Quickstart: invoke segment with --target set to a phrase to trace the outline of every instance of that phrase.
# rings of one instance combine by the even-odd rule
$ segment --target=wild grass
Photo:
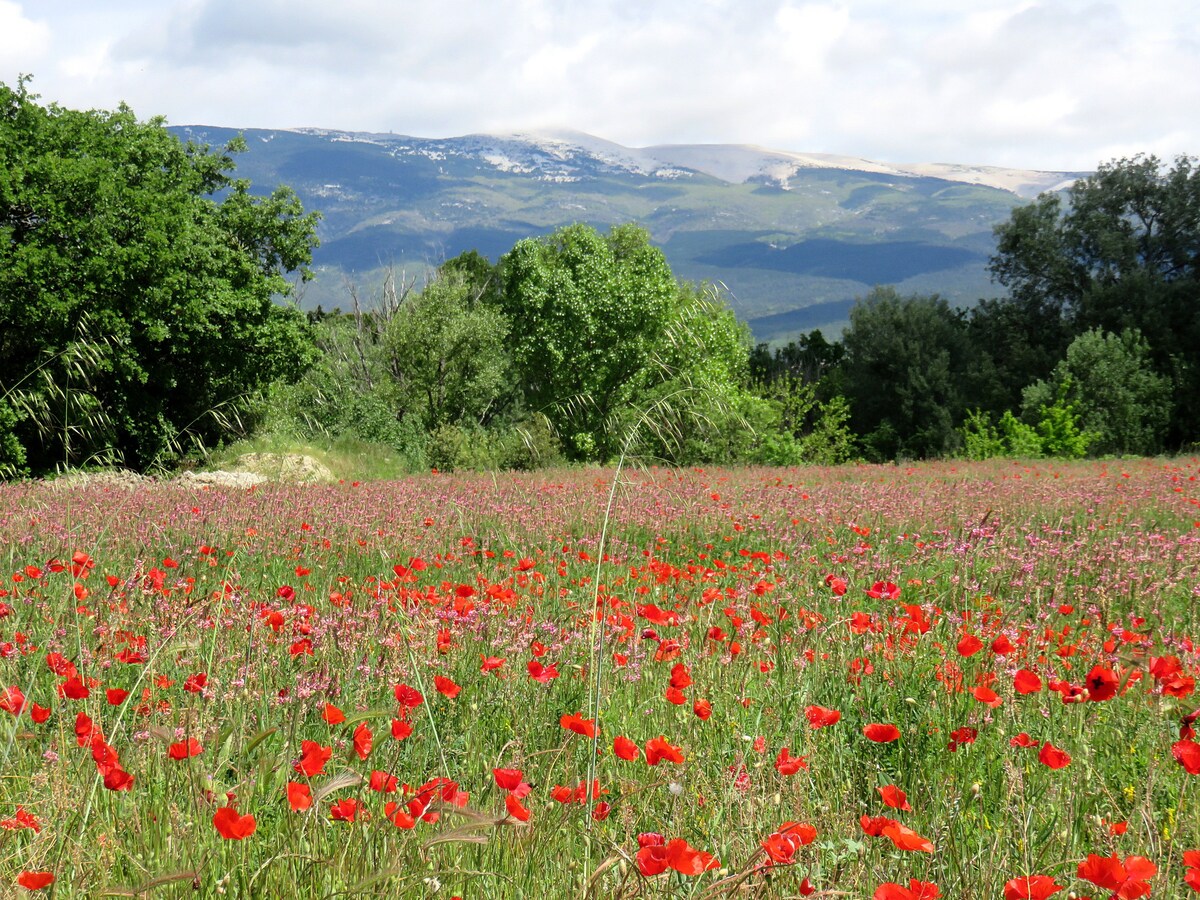
[[[1153,896],[1185,897],[1184,852],[1200,848],[1200,804],[1179,743],[1196,704],[1200,521],[1197,459],[1065,464],[984,463],[790,470],[624,470],[572,470],[520,475],[460,475],[232,490],[175,486],[0,487],[0,890],[16,894],[21,873],[52,873],[47,896],[411,897],[926,897],[999,898],[1011,880],[1043,873],[1077,895],[1110,896],[1079,873],[1088,855],[1151,860]],[[811,825],[817,834],[773,866],[766,846],[791,823]],[[688,842],[673,860],[703,872],[655,871],[651,833]],[[252,833],[224,838],[213,819],[223,807],[254,818]],[[1117,679],[1112,699],[1080,693],[1098,669]],[[647,752],[663,738],[683,759],[647,765]],[[868,724],[895,725],[900,739],[878,744],[863,733]],[[903,823],[917,838],[879,836],[880,815]],[[1052,769],[1039,758],[1046,743],[1069,753],[1069,766]],[[1013,677],[1022,669],[1038,674],[1040,690],[1019,694]],[[837,724],[812,728],[809,707],[839,711]],[[911,810],[884,805],[881,787],[904,790]],[[312,806],[294,812],[287,785],[308,789]],[[613,753],[618,735],[638,745],[632,761]],[[323,766],[304,765],[306,750],[329,751]],[[580,720],[595,720],[596,754]],[[592,677],[600,636],[605,668]]]

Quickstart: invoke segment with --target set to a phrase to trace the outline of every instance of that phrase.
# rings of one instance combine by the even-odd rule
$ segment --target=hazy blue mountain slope
[[[899,167],[865,161],[734,146],[627,148],[583,134],[486,136],[434,139],[316,130],[246,130],[247,152],[237,157],[238,173],[265,193],[281,182],[294,187],[307,208],[322,211],[321,246],[314,257],[319,279],[304,290],[304,305],[347,305],[346,280],[353,279],[366,297],[387,266],[419,279],[430,266],[471,248],[495,259],[523,237],[542,235],[562,225],[583,221],[602,229],[628,220],[642,223],[665,252],[677,276],[723,283],[734,306],[761,339],[781,339],[815,327],[839,329],[854,299],[878,284],[894,284],[902,291],[938,292],[963,305],[996,293],[985,272],[994,226],[1037,190],[1061,188],[1079,173],[1047,173],[928,165]],[[192,126],[172,129],[183,138],[220,146],[239,133],[234,129]]]

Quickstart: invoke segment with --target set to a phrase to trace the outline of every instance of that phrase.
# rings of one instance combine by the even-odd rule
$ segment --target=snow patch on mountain
[[[733,184],[755,180],[771,182],[786,190],[806,170],[848,170],[902,178],[933,178],[1000,189],[1028,199],[1042,192],[1062,190],[1087,173],[1046,171],[941,163],[887,164],[853,156],[773,150],[752,145],[718,144],[659,145],[633,149],[583,132],[565,130],[470,135],[437,139],[307,128],[295,131],[322,136],[334,142],[356,142],[385,146],[392,155],[420,155],[435,161],[453,157],[476,159],[501,172],[526,175],[547,181],[570,182],[592,175],[618,172],[659,179],[685,178],[700,174]]]

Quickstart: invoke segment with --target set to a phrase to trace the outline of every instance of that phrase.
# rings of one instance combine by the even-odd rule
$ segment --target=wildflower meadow
[[[1196,739],[1200,580],[1200,460],[1188,459],[1028,463],[1004,461],[799,469],[580,469],[504,475],[428,474],[403,481],[220,488],[19,483],[0,486],[0,895],[62,897],[840,897],[882,900],[1189,897],[1200,890],[1200,746]]]

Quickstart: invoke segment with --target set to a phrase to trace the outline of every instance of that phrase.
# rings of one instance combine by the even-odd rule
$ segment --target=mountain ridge
[[[931,177],[1006,190],[1030,200],[1041,192],[1062,190],[1087,173],[940,162],[890,163],[837,154],[774,149],[752,144],[662,144],[631,148],[586,132],[563,129],[504,132],[476,132],[444,138],[426,138],[388,133],[344,131],[310,126],[276,130],[332,137],[336,140],[360,140],[384,145],[398,140],[462,144],[469,141],[502,141],[580,150],[602,159],[652,161],[658,165],[640,165],[640,174],[655,175],[666,169],[668,178],[690,169],[730,183],[744,183],[757,176],[772,175],[782,182],[805,168],[840,169],[894,175],[898,177]],[[721,154],[704,159],[703,154]],[[184,129],[204,126],[179,126]]]
[[[321,128],[237,129],[198,125],[170,127],[179,137],[221,146],[240,133],[249,148],[237,157],[237,174],[265,192],[282,183],[294,188],[307,209],[321,210],[321,246],[313,256],[318,278],[303,297],[304,305],[344,306],[348,279],[362,286],[377,283],[385,269],[397,268],[418,277],[442,260],[472,248],[495,260],[517,242],[579,221],[601,229],[632,220],[646,228],[680,278],[723,285],[732,306],[762,340],[781,341],[816,327],[837,331],[855,300],[877,284],[892,284],[905,293],[939,293],[961,306],[996,293],[985,268],[994,247],[993,229],[1017,206],[1043,190],[1060,190],[1084,174],[939,163],[893,164],[828,154],[797,153],[744,145],[688,144],[630,148],[583,132],[560,130],[431,138]]]

